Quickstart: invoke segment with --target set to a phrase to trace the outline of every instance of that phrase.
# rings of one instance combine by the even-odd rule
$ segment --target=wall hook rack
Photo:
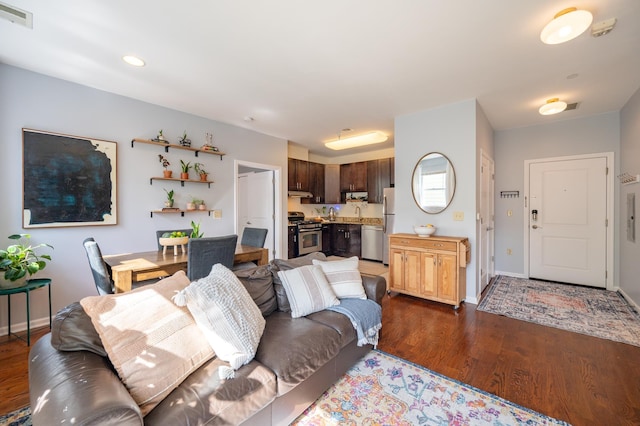
[[[619,177],[620,183],[626,185],[640,182],[640,174],[632,175],[628,173],[623,173],[617,176]]]

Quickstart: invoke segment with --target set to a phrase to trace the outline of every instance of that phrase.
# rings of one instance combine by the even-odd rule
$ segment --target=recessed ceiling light
[[[559,12],[555,15],[553,20],[544,27],[540,35],[540,39],[546,44],[559,44],[573,39],[577,37],[581,34],[591,25],[593,18],[592,14],[588,11],[584,10],[578,10],[574,7],[570,7]]]
[[[551,115],[559,113],[564,111],[567,107],[567,103],[558,99],[560,98],[553,98],[546,101],[546,103],[539,108],[539,113],[542,115]]]
[[[141,67],[145,66],[145,62],[141,59],[135,56],[130,55],[126,55],[121,58],[125,61],[125,62],[133,66],[140,67]]]

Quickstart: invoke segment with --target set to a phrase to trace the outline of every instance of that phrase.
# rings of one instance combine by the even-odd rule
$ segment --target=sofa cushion
[[[318,312],[310,314],[306,318],[320,323],[332,328],[338,332],[340,336],[341,347],[345,347],[356,338],[356,333],[353,325],[347,316],[340,313],[328,310],[323,310]]]
[[[276,396],[276,377],[274,373],[263,365],[254,360],[236,371],[236,377],[232,380],[224,380],[219,378],[217,371],[225,362],[216,357],[208,361],[186,379],[175,389],[152,411],[145,418],[145,424],[156,425],[195,425],[199,424],[218,425],[235,425],[240,424],[270,403]]]
[[[278,308],[275,290],[273,284],[273,276],[269,265],[264,265],[253,268],[233,271],[247,290],[262,313],[262,315],[266,317]]]
[[[106,357],[107,355],[99,335],[92,323],[90,318],[83,309],[79,302],[75,302],[60,310],[52,320],[51,337],[51,345],[56,349],[60,351],[73,351],[86,350],[102,356]]]
[[[321,252],[314,252],[304,256],[292,259],[274,259],[270,265],[273,276],[273,283],[278,305],[278,310],[284,312],[288,312],[291,310],[289,302],[287,297],[286,292],[278,275],[278,271],[284,271],[308,265],[311,265],[314,259],[321,260],[327,260],[326,256]]]
[[[229,362],[232,369],[235,370],[252,360],[264,329],[265,321],[259,309],[234,273],[222,264],[218,263],[213,266],[209,275],[193,282],[174,296],[174,302],[180,306],[187,305],[191,313],[218,357]],[[222,375],[229,378],[233,377],[233,371],[222,369]]]
[[[312,260],[313,265],[319,265],[322,269],[336,295],[339,299],[346,298],[352,298],[367,299],[362,282],[362,278],[359,269],[359,260],[357,256],[352,257],[344,260],[330,261],[321,261],[316,259]]]
[[[144,415],[148,412],[203,363],[213,357],[214,353],[186,307],[180,308],[171,301],[172,295],[188,286],[190,282],[182,270],[170,277],[162,280],[155,284],[144,286],[130,292],[111,295],[86,297],[79,302],[91,319],[100,336],[105,349],[112,364]]]
[[[322,271],[321,267],[314,265],[309,265],[285,271],[279,271],[278,275],[285,289],[290,304],[292,317],[297,318],[315,312],[322,310],[340,303]]]
[[[278,395],[282,395],[307,378],[337,354],[341,347],[340,335],[332,328],[318,322],[305,318],[293,318],[288,313],[280,312],[275,312],[266,319],[266,326],[255,359],[273,371],[277,376]]]

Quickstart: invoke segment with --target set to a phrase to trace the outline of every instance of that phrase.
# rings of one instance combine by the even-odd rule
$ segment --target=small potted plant
[[[204,168],[204,164],[198,162],[194,164],[194,168],[195,172],[199,175],[201,181],[207,181],[208,173]]]
[[[159,154],[159,160],[164,168],[163,173],[164,178],[171,178],[172,176],[172,171],[167,169],[170,164],[170,163],[167,158],[166,159],[163,155]]]
[[[50,245],[44,243],[33,246],[28,243],[30,236],[29,234],[15,234],[8,237],[9,239],[18,240],[18,243],[9,246],[5,249],[0,249],[0,288],[14,288],[19,287],[25,284],[27,277],[32,275],[46,267],[46,260],[51,260],[50,255],[45,254],[37,255],[36,250],[43,247],[54,248]]]
[[[174,190],[166,191],[168,190],[164,189],[167,195],[167,198],[165,202],[165,207],[170,208],[172,208],[174,204]]]
[[[156,141],[167,143],[169,142],[167,141],[166,141],[163,135],[163,131],[161,128],[158,132],[156,139]]]
[[[198,199],[199,203],[197,206],[198,210],[206,210],[207,208],[206,203],[205,205],[204,200],[199,200]]]
[[[191,221],[192,232],[190,236],[190,238],[202,238],[204,234],[201,232],[200,231],[200,226],[199,222],[197,225],[194,221]]]
[[[186,129],[183,134],[183,135],[179,141],[179,143],[181,146],[190,147],[191,145],[191,141],[187,136]]]
[[[188,211],[192,211],[197,209],[198,204],[203,202],[195,197],[191,196],[191,201],[188,202],[186,206],[186,208]]]
[[[182,169],[181,175],[181,179],[186,180],[190,179],[189,178],[189,171],[192,167],[192,166],[189,161],[185,163],[183,160],[180,160],[181,166],[181,171]]]

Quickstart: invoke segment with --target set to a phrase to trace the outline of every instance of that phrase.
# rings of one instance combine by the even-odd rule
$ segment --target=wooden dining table
[[[102,256],[106,263],[111,269],[116,293],[120,293],[130,291],[133,283],[169,276],[180,270],[187,271],[188,257],[186,252],[178,251],[175,255],[171,249],[165,253],[161,250],[155,251],[109,255]],[[234,257],[234,264],[254,261],[259,265],[264,265],[268,263],[268,249],[264,248],[242,245],[237,245]]]

